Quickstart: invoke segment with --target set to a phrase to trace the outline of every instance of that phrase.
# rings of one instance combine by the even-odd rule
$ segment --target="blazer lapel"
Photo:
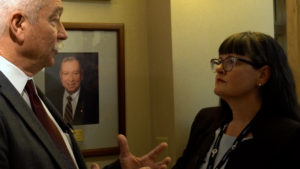
[[[201,144],[197,144],[197,148],[194,148],[199,151],[196,153],[195,157],[198,157],[200,161],[205,159],[207,152],[208,152],[211,145],[214,140],[215,136],[215,132],[219,127],[220,129],[221,125],[228,121],[232,118],[231,114],[228,112],[223,112],[220,107],[215,107],[211,109],[210,110],[209,108],[210,114],[215,115],[213,116],[207,117],[205,120],[205,126],[207,127],[205,133],[198,137],[196,143],[203,143]],[[202,128],[203,124],[199,124],[200,128]]]
[[[40,97],[43,101],[60,127],[61,127],[63,131],[68,133],[70,137],[73,147],[72,146],[73,153],[75,157],[77,164],[79,168],[84,169],[86,168],[86,165],[83,159],[83,157],[81,151],[77,145],[77,143],[74,137],[72,131],[71,133],[70,129],[63,119],[62,117],[56,109],[45,95],[41,92],[39,88],[37,88],[38,92],[38,93]]]
[[[53,117],[64,132],[68,129],[68,127],[66,123],[64,121],[61,114],[59,112],[55,107],[49,100],[41,91],[37,86],[38,96],[39,94],[39,96],[42,100],[52,115]]]
[[[67,168],[64,164],[63,160],[59,152],[55,147],[54,149],[55,146],[53,142],[47,133],[47,132],[37,118],[34,113],[22,97],[10,82],[3,74],[0,70],[0,94],[1,94],[9,101],[12,106],[24,121],[35,133],[37,137],[43,144],[47,150],[53,157],[57,163],[60,167],[61,168]]]

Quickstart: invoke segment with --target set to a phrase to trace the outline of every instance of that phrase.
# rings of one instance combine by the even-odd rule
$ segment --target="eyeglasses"
[[[216,69],[222,62],[223,67],[226,72],[230,72],[234,67],[236,63],[238,60],[251,65],[254,67],[259,67],[258,65],[250,61],[236,57],[229,57],[227,58],[222,61],[221,61],[217,59],[211,59],[210,64],[211,64],[211,68],[214,73],[216,73]]]

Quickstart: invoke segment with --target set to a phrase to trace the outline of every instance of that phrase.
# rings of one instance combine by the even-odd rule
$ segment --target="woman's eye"
[[[228,59],[227,64],[233,65],[235,63],[234,59]]]

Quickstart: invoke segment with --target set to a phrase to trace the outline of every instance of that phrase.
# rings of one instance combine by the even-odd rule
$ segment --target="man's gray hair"
[[[11,13],[12,13],[16,11],[20,11],[22,12],[28,17],[29,21],[30,24],[34,24],[37,22],[38,18],[38,14],[39,10],[43,8],[47,0],[0,0],[0,12],[1,10],[0,17],[0,36],[2,35],[5,29],[8,24],[8,19]]]
[[[75,57],[73,56],[68,56],[70,57],[66,57],[62,60],[61,64],[65,62],[70,62],[74,60],[78,62],[80,67],[80,69],[82,69],[80,61]]]

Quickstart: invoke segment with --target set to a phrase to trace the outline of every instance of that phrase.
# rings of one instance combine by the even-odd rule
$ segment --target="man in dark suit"
[[[60,115],[49,100],[45,96],[34,84],[32,77],[45,67],[54,65],[54,57],[58,52],[60,41],[67,39],[67,34],[60,20],[63,10],[62,4],[61,0],[5,0],[0,2],[0,9],[1,13],[0,18],[0,169],[18,169],[22,168],[27,169],[85,169],[86,166],[80,150],[71,131]],[[147,166],[154,168],[165,168],[171,159],[168,158],[159,163],[152,162],[166,146],[166,144],[161,144],[147,155],[141,158],[138,158],[130,154],[126,138],[122,135],[119,135],[120,151],[119,162],[117,161],[114,166],[109,166],[106,168],[116,167],[120,166],[124,169],[136,169]],[[96,164],[92,164],[92,169],[100,169]]]
[[[83,70],[79,61],[74,57],[67,57],[62,60],[60,72],[59,73],[61,81],[63,87],[61,87],[49,92],[46,92],[46,95],[53,104],[58,110],[64,118],[67,123],[74,125],[97,124],[99,123],[99,95],[91,92],[81,86],[81,82],[83,79]],[[71,97],[70,106],[71,110],[71,114],[68,114],[68,97]]]

